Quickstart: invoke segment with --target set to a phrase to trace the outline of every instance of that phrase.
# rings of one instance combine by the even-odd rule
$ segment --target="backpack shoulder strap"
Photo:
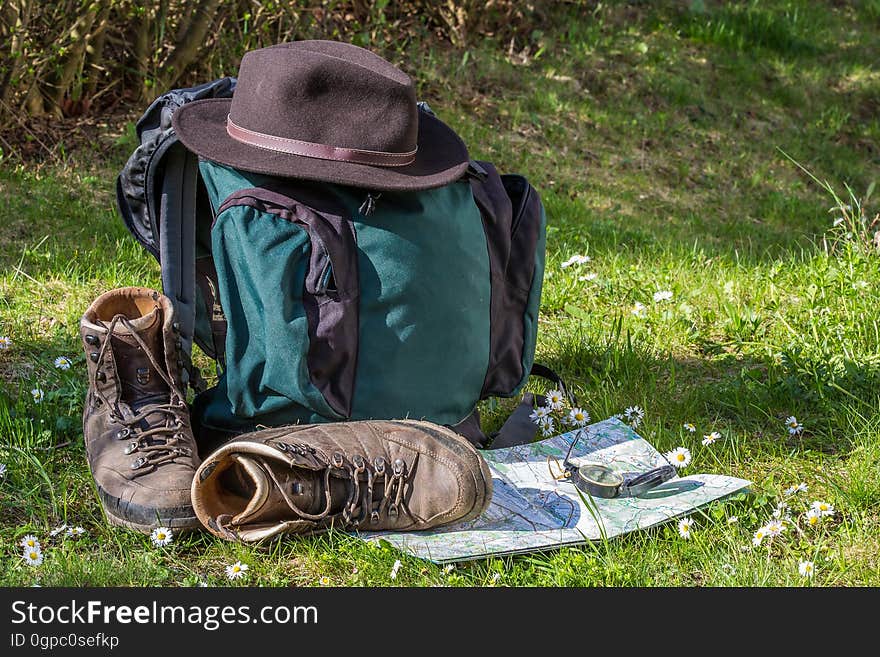
[[[196,226],[198,219],[198,194],[201,183],[198,168],[198,158],[180,143],[171,124],[173,113],[184,104],[200,99],[232,97],[236,79],[226,77],[191,88],[170,90],[153,101],[138,121],[136,127],[139,143],[117,178],[117,202],[121,216],[130,232],[160,263],[163,292],[172,300],[180,322],[184,369],[191,385],[199,388],[200,376],[191,363],[192,344],[195,339],[196,318],[200,311],[213,320],[215,300],[210,293],[210,281],[203,280],[214,270],[211,262],[196,266]],[[216,347],[216,335],[211,344],[202,340],[197,343],[210,356],[222,358]],[[207,308],[197,309],[197,283]]]
[[[196,279],[195,252],[196,197],[198,181],[197,157],[176,141],[168,148],[164,158],[164,169],[159,189],[160,196],[159,213],[159,254],[163,292],[173,303],[180,326],[180,336],[185,354],[191,357],[195,326],[196,308],[195,283]],[[188,366],[183,370],[192,372],[191,363],[182,363]]]

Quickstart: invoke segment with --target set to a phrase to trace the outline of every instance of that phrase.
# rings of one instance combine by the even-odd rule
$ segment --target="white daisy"
[[[567,260],[561,264],[561,268],[567,268],[573,265],[580,265],[591,261],[591,257],[578,254],[573,255]]]
[[[590,417],[587,412],[580,408],[572,408],[568,415],[567,421],[571,426],[582,427],[590,422]]]
[[[781,500],[777,505],[772,514],[773,519],[786,519],[790,518],[790,508],[788,504]]]
[[[151,542],[157,547],[161,547],[170,544],[173,539],[173,534],[172,530],[163,526],[154,529],[151,534]]]
[[[586,282],[594,280],[598,277],[598,274],[594,272],[589,273],[584,275],[578,276],[578,280],[582,282]]]
[[[647,310],[645,305],[639,302],[635,302],[630,310],[632,314],[639,318],[643,318],[647,315]]]
[[[76,527],[71,527],[67,529],[66,534],[69,538],[79,538],[87,533],[83,527],[78,526]]]
[[[565,398],[561,390],[556,389],[547,393],[546,398],[546,405],[552,410],[561,410],[565,403]]]
[[[694,523],[694,521],[690,518],[682,518],[678,523],[678,531],[681,537],[685,539],[691,539],[691,529]]]
[[[711,445],[721,438],[721,433],[714,431],[710,433],[703,436],[702,445],[705,446]]]
[[[653,300],[656,302],[661,302],[671,300],[673,297],[673,293],[668,290],[661,290],[653,293]]]
[[[500,581],[502,577],[501,573],[495,572],[497,573],[494,573],[491,580],[492,584],[496,584]]]
[[[71,360],[64,356],[59,356],[54,360],[54,364],[55,368],[63,370],[69,370],[72,364]]]
[[[815,527],[819,525],[822,521],[823,517],[822,513],[818,510],[814,508],[810,508],[805,514],[805,518],[807,525],[811,527]]]
[[[696,427],[694,424],[690,423],[684,423],[683,426],[684,429],[689,432],[692,433],[696,432]]]
[[[540,420],[550,415],[552,410],[547,406],[539,406],[533,410],[529,417],[537,424],[540,424]]]
[[[645,415],[644,411],[640,406],[636,405],[625,408],[624,415],[632,428],[638,428],[642,421]]]
[[[727,518],[727,524],[730,525],[735,524],[739,522],[739,518],[736,516],[731,516]]]
[[[402,562],[400,560],[396,560],[394,563],[390,572],[390,579],[396,580],[399,571],[402,566]]]
[[[30,534],[23,537],[20,542],[20,545],[23,549],[28,550],[30,549],[41,550],[41,546],[39,541],[36,536]]]
[[[327,576],[321,576],[319,580],[319,584],[322,586],[330,586],[331,582],[330,578]]]
[[[0,350],[5,350],[11,348],[12,344],[12,339],[8,336],[0,336]]]
[[[762,527],[755,531],[753,536],[752,543],[755,546],[759,546],[767,535],[766,527]]]
[[[225,570],[227,578],[231,580],[239,579],[244,577],[249,566],[238,561],[233,564],[226,566]]]
[[[40,566],[43,562],[44,559],[42,551],[38,548],[32,548],[28,549],[24,549],[23,558],[26,564],[33,567]]]
[[[692,457],[690,451],[684,447],[678,447],[664,455],[667,460],[674,466],[679,469],[685,468],[690,464]]]
[[[835,515],[835,510],[833,505],[829,503],[822,501],[817,500],[812,502],[811,508],[819,512],[822,516],[829,517]]]
[[[799,574],[804,577],[808,578],[812,578],[814,574],[814,566],[813,562],[809,561],[801,561],[798,566]]]
[[[453,564],[449,564],[443,567],[443,573],[448,574],[449,574],[455,570],[455,566]]]
[[[549,416],[545,416],[537,423],[541,431],[543,436],[547,437],[553,435],[555,428],[555,426],[553,418]]]
[[[35,403],[41,403],[46,395],[43,390],[39,388],[35,388],[31,390],[32,397]]]
[[[767,536],[772,537],[778,536],[786,530],[786,526],[784,521],[780,519],[773,519],[764,526]]]
[[[58,535],[67,531],[69,526],[67,524],[63,524],[58,526],[49,532],[50,537],[54,537]]]
[[[797,420],[795,416],[791,416],[786,419],[786,423],[790,435],[795,435],[800,433],[803,431],[803,427]]]

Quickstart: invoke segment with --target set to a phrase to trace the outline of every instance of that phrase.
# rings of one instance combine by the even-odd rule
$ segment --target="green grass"
[[[548,260],[537,357],[564,374],[594,418],[604,418],[636,403],[648,412],[639,432],[663,451],[684,444],[695,454],[689,471],[729,474],[754,480],[753,492],[698,513],[692,541],[681,540],[672,524],[593,546],[461,565],[452,572],[339,534],[285,541],[267,548],[235,545],[196,534],[156,550],[146,537],[106,526],[85,464],[80,419],[86,372],[76,336],[78,316],[100,291],[128,284],[158,285],[158,267],[127,233],[115,212],[112,181],[132,145],[130,133],[119,138],[114,124],[100,140],[40,166],[3,162],[0,177],[0,334],[12,337],[13,347],[0,353],[0,460],[9,468],[0,485],[0,583],[76,585],[224,583],[223,566],[238,559],[250,565],[248,585],[338,585],[800,585],[799,560],[816,562],[814,585],[878,585],[880,544],[880,255],[862,243],[863,225],[833,227],[833,197],[785,156],[783,151],[846,198],[848,184],[869,220],[878,210],[877,198],[863,198],[880,171],[880,14],[877,3],[758,2],[633,3],[556,9],[555,25],[513,48],[487,40],[467,51],[412,47],[406,68],[418,78],[421,96],[463,136],[475,156],[528,175],[542,194],[549,216]],[[791,504],[797,513],[812,499],[826,499],[838,509],[833,519],[802,535],[791,529],[769,545],[750,550],[752,533],[768,519],[784,488],[804,480],[810,487]],[[21,563],[17,541],[27,532],[44,539],[45,563],[35,570]],[[60,521],[83,526],[90,532],[82,539],[47,539],[48,531]],[[486,405],[487,422],[497,424],[513,402]],[[559,264],[576,252],[591,256],[591,263],[562,270]],[[74,357],[74,368],[64,373],[51,366],[57,355]],[[796,414],[805,433],[790,437],[783,421]],[[699,440],[713,429],[724,439],[706,449]],[[673,291],[669,302],[653,302],[657,290]],[[47,395],[35,405],[29,391],[38,385]],[[404,564],[394,582],[388,575],[398,557]],[[645,306],[643,318],[631,312],[637,301]],[[698,426],[694,435],[681,428],[686,421]]]

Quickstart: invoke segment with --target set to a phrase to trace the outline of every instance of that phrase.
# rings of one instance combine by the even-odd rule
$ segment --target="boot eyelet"
[[[343,467],[344,461],[343,454],[337,452],[332,455],[332,463],[334,467],[339,468]]]
[[[358,471],[364,470],[366,464],[364,458],[360,455],[357,454],[352,457],[352,461]]]
[[[404,470],[405,464],[402,459],[399,458],[394,461],[393,467],[394,474],[400,475]]]
[[[377,474],[384,474],[385,470],[386,462],[383,457],[379,456],[374,460],[374,464],[375,470]]]
[[[144,457],[139,457],[133,461],[130,466],[132,470],[136,470],[144,467],[147,463],[147,459]]]
[[[388,511],[388,515],[393,518],[397,518],[398,514],[398,512],[397,505],[393,504],[389,506]]]
[[[375,524],[379,522],[380,518],[378,511],[372,511],[370,518],[370,522]]]
[[[126,447],[124,451],[125,455],[129,455],[137,451],[138,447],[138,443],[136,442],[130,442]]]
[[[288,446],[286,443],[280,442],[276,442],[275,445],[278,450],[282,452],[287,452],[288,450]]]
[[[100,370],[96,370],[95,375],[96,381],[97,381],[102,383],[106,381],[106,376],[104,372]]]
[[[90,360],[94,363],[97,363],[99,359],[99,353],[97,352],[91,352],[89,355]]]
[[[97,346],[100,342],[97,336],[89,334],[84,337],[86,343],[91,346]]]
[[[116,437],[117,440],[122,440],[129,437],[131,434],[131,429],[127,427],[117,432]]]

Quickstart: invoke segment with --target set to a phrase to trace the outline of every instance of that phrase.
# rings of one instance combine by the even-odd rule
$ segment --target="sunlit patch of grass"
[[[522,55],[509,56],[509,44],[475,43],[466,51],[410,48],[410,72],[418,79],[420,95],[465,138],[472,155],[528,176],[540,191],[549,217],[547,269],[539,328],[538,359],[560,371],[595,420],[638,403],[647,413],[639,431],[661,451],[686,446],[695,458],[688,471],[724,473],[754,480],[753,492],[718,503],[696,514],[692,540],[682,540],[673,524],[591,546],[461,564],[451,571],[339,533],[253,546],[228,544],[202,533],[175,537],[170,545],[158,549],[145,537],[106,525],[85,462],[79,418],[87,385],[76,323],[97,294],[119,285],[159,285],[158,266],[127,233],[114,208],[113,182],[133,143],[130,135],[118,143],[109,162],[69,161],[36,167],[5,164],[0,175],[0,336],[11,336],[13,346],[0,352],[0,460],[8,469],[0,484],[0,581],[6,584],[81,585],[227,585],[225,567],[239,560],[250,567],[241,585],[301,586],[798,585],[811,583],[797,573],[800,560],[815,562],[814,585],[877,585],[880,482],[880,321],[880,257],[872,245],[876,198],[867,192],[877,175],[877,61],[880,25],[868,2],[854,7],[782,0],[740,3],[601,3],[587,9],[560,4],[557,25]],[[804,539],[791,527],[780,539],[755,549],[751,540],[791,485],[804,481],[810,487],[797,512],[815,498],[834,503],[838,515]],[[16,542],[27,532],[45,541],[43,565],[24,565]],[[496,399],[483,405],[486,428],[497,428],[516,402]],[[78,540],[48,538],[59,523],[83,525],[89,534]],[[837,200],[784,156],[779,148],[837,191]],[[64,354],[75,361],[70,371],[55,370],[53,360]],[[805,431],[791,436],[784,422],[795,414]],[[560,268],[574,254],[590,255],[589,263]],[[713,430],[723,437],[707,448],[700,438]],[[29,392],[38,385],[47,395],[38,405]],[[674,293],[668,301],[653,301],[659,289]]]

